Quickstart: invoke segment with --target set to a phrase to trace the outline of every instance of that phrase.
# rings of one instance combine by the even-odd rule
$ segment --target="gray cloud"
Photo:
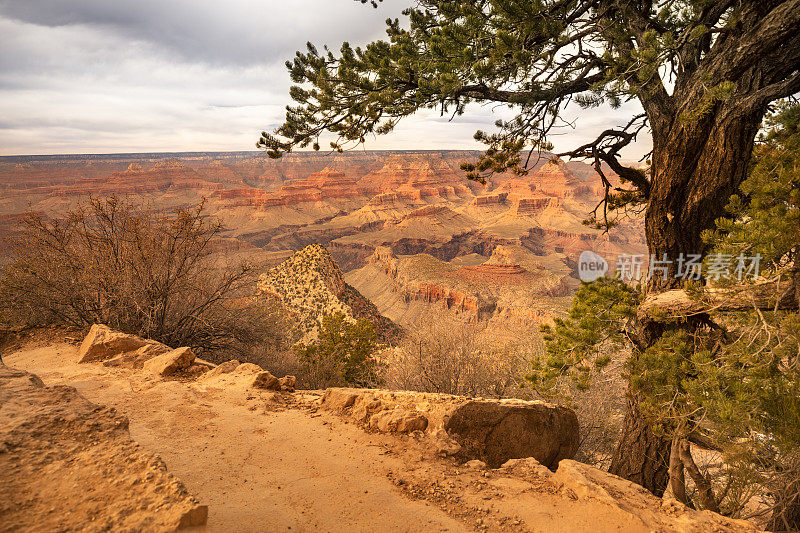
[[[97,28],[136,41],[154,44],[165,51],[190,61],[250,65],[287,59],[308,40],[321,44],[339,45],[343,39],[358,42],[382,36],[383,22],[388,16],[398,16],[402,5],[401,0],[391,0],[375,10],[350,0],[286,0],[282,2],[245,0],[206,1],[196,0],[124,0],[120,1],[98,0],[0,0],[0,17],[52,28],[79,27]]]
[[[411,0],[388,0],[377,10],[350,0],[288,0],[281,2],[246,0],[0,0],[0,154],[215,150],[253,149],[259,131],[280,125],[288,98],[289,78],[282,63],[309,41],[337,48],[343,40],[359,45],[384,35],[384,18],[397,16]],[[474,106],[453,121],[434,111],[425,111],[403,121],[393,134],[368,141],[370,149],[455,148],[481,148],[471,139],[475,129],[491,129],[499,113],[507,118],[509,113],[494,106]],[[566,130],[555,142],[566,149],[588,139],[599,129],[625,121],[633,108],[616,111],[602,110],[580,111],[579,128]]]

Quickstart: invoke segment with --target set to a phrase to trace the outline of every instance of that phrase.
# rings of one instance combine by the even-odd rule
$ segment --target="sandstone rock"
[[[561,459],[573,457],[579,443],[577,416],[569,409],[541,402],[473,399],[451,395],[359,389],[335,389],[325,390],[320,408],[335,411],[379,431],[394,432],[426,430],[440,454],[453,456],[462,460],[479,459],[494,468],[513,458],[532,457],[547,468],[555,469]]]
[[[72,387],[61,385],[44,387],[35,375],[0,365],[0,449],[0,471],[2,475],[0,486],[0,528],[4,531],[168,531],[205,525],[209,509],[191,496],[184,485],[168,472],[163,462],[130,439],[127,419],[119,415],[111,408],[99,406],[85,399]]]
[[[478,457],[494,468],[513,458],[533,457],[548,468],[555,468],[561,460],[573,457],[579,445],[578,422],[575,413],[568,409],[540,402],[509,402],[489,400],[467,400],[451,410],[448,418],[444,423],[444,428],[463,448],[462,453],[469,457]]]
[[[445,433],[445,437],[439,437],[434,440],[437,453],[442,456],[447,457],[459,455],[462,450],[462,446],[455,440],[449,437]]]
[[[197,384],[203,389],[207,387],[230,390],[235,388],[244,390],[249,389],[253,386],[255,376],[264,370],[256,364],[246,363],[240,364],[237,360],[232,360],[223,363],[210,370],[207,371],[198,377]]]
[[[351,417],[357,421],[363,423],[368,422],[372,415],[384,408],[384,407],[380,400],[376,399],[368,394],[364,394],[357,397],[353,406]]]
[[[214,368],[205,373],[203,377],[205,379],[217,376],[221,374],[225,374],[233,372],[240,365],[239,361],[235,360],[229,360],[218,365]]]
[[[375,429],[381,432],[392,433],[409,433],[413,431],[424,431],[427,427],[428,421],[424,414],[412,412],[401,409],[394,409],[390,410],[382,410],[371,416],[368,424],[371,429]]]
[[[588,465],[571,460],[562,460],[551,479],[552,483],[559,488],[560,492],[568,494],[579,503],[588,502],[601,505],[609,515],[614,514],[618,523],[626,523],[630,529],[657,531],[703,532],[710,531],[757,531],[753,524],[746,521],[727,518],[707,510],[699,511],[693,510],[675,501],[666,502],[655,497],[648,491],[639,485]]]
[[[502,471],[510,473],[523,478],[540,478],[547,479],[554,475],[552,471],[531,457],[523,458],[511,459],[505,462],[500,468]]]
[[[263,369],[259,366],[255,364],[251,363],[241,363],[235,368],[235,372],[241,374],[251,374],[261,372]]]
[[[482,470],[488,468],[485,462],[476,459],[465,462],[462,466],[465,468],[472,470]]]
[[[182,347],[157,356],[146,361],[143,366],[144,371],[150,374],[162,376],[168,376],[184,370],[188,370],[194,361],[195,356],[190,347]]]
[[[150,340],[146,340],[147,344],[132,352],[125,352],[102,362],[103,366],[112,367],[121,367],[138,369],[142,367],[144,362],[154,357],[171,351],[171,348],[163,344]]]
[[[208,506],[204,505],[194,505],[180,517],[176,529],[183,529],[200,527],[206,525],[208,516]]]
[[[80,346],[78,352],[78,362],[83,363],[104,360],[125,352],[132,352],[148,344],[148,341],[137,336],[117,332],[102,324],[94,324]]]
[[[255,388],[278,391],[281,390],[281,385],[278,379],[269,372],[267,371],[260,371],[256,376],[252,383],[252,387]]]
[[[289,392],[294,392],[296,385],[296,376],[288,375],[278,379],[280,386],[281,390]]]
[[[217,367],[216,366],[215,364],[200,358],[195,357],[194,364],[198,364],[196,365],[202,366],[209,370]]]
[[[344,413],[346,409],[352,407],[359,393],[352,389],[336,388],[326,389],[321,400],[321,404],[325,409],[341,413]]]

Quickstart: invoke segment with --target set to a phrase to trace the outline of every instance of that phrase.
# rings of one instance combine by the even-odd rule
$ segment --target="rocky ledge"
[[[73,531],[165,531],[206,525],[208,509],[192,497],[181,482],[169,473],[161,459],[143,450],[129,436],[127,419],[116,414],[113,409],[98,406],[81,397],[74,388],[66,386],[45,387],[38,376],[0,365],[0,469],[3,473],[0,494],[0,530]]]
[[[333,411],[350,418],[372,430],[397,433],[423,432],[434,440],[442,453],[464,461],[478,459],[496,468],[510,459],[531,457],[551,469],[555,469],[560,460],[573,457],[579,445],[579,433],[577,417],[572,410],[542,402],[515,400],[472,399],[453,395],[390,391],[366,389],[330,388],[325,391],[321,403],[321,409]]]

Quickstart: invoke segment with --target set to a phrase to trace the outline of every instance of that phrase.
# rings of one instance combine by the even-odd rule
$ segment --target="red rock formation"
[[[362,178],[359,183],[363,191],[370,196],[382,193],[393,192],[404,198],[415,200],[434,197],[455,198],[471,195],[472,191],[465,183],[464,177],[455,172],[452,168],[439,159],[435,158],[408,160],[404,158],[393,157],[379,170],[371,172]]]
[[[557,207],[560,203],[560,199],[556,197],[539,196],[541,197],[520,198],[517,200],[517,204],[515,208],[515,213],[519,215],[527,215],[534,214],[548,207]]]
[[[245,205],[260,208],[265,208],[273,206],[287,206],[310,202],[316,202],[328,199],[341,198],[352,198],[361,196],[362,194],[355,180],[347,177],[344,173],[338,172],[326,167],[322,171],[314,173],[303,179],[293,179],[286,182],[276,192],[271,192],[261,189],[237,189],[230,191],[222,191],[219,196],[223,199],[231,199],[235,201],[235,205]]]

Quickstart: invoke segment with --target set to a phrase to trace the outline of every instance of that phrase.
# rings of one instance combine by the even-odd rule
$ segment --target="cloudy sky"
[[[261,130],[275,128],[281,121],[288,98],[289,79],[283,63],[308,41],[337,48],[344,39],[358,45],[383,36],[384,19],[397,16],[409,0],[388,0],[377,9],[347,0],[0,0],[0,155],[31,154],[230,150],[251,150]],[[499,109],[477,105],[450,123],[436,112],[425,112],[406,119],[392,134],[368,141],[367,149],[480,148],[471,138],[476,129],[491,129]],[[618,111],[603,110],[579,111],[576,127],[553,139],[557,149],[566,149],[591,138],[599,129],[625,122],[635,108],[628,107]],[[627,156],[639,156],[648,149],[643,142]]]

